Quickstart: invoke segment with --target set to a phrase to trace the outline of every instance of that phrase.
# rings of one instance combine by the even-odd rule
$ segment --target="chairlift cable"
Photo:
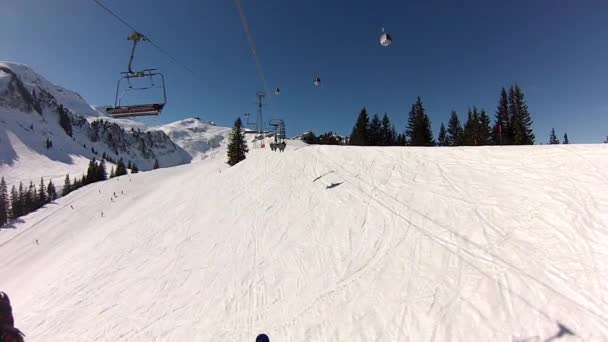
[[[196,72],[191,68],[184,64],[180,62],[174,57],[147,36],[142,34],[145,40],[149,43],[160,52],[165,55],[173,62],[181,67],[185,70],[189,72],[191,75],[202,82],[202,78],[198,76]],[[137,30],[134,26],[130,24],[115,13],[106,6],[99,0],[91,0],[98,5],[108,13],[124,25],[134,32],[142,32]]]
[[[257,51],[254,40],[251,34],[248,22],[241,5],[241,0],[234,0],[238,13],[240,17],[244,32],[245,32],[252,55],[257,68],[258,76],[262,83],[264,92],[268,93],[268,89],[266,80],[265,76]]]
[[[273,116],[275,115],[273,106],[272,105],[272,100],[274,96],[277,96],[276,91],[271,94],[268,90],[268,87],[264,71],[259,57],[257,51],[255,43],[252,36],[247,18],[244,12],[241,4],[241,0],[234,0],[245,34],[246,35],[250,50],[255,63],[258,75],[263,87],[263,91],[269,96],[265,97],[268,99],[267,106],[268,104],[268,112]]]

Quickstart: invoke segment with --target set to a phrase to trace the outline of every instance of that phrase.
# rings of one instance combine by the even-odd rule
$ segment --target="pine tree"
[[[25,214],[27,214],[37,209],[36,206],[36,190],[34,185],[32,181],[31,180],[28,189],[25,193],[24,204],[25,210]]]
[[[74,177],[74,179],[71,186],[71,192],[76,190],[82,187],[82,179],[77,178],[79,177]]]
[[[367,146],[376,146],[381,145],[382,141],[382,124],[378,114],[374,114],[374,115],[369,125]]]
[[[128,170],[132,169],[132,164],[130,160],[129,160],[127,165],[127,169],[130,169]]]
[[[127,173],[127,170],[123,161],[122,156],[117,163],[116,166],[115,173],[115,177],[117,177],[128,174]]]
[[[559,140],[556,135],[555,132],[554,128],[552,128],[550,135],[549,144],[558,144],[560,143]]]
[[[406,130],[406,135],[408,140],[408,144],[412,146],[434,146],[434,141],[431,127],[431,123],[425,111],[421,98],[418,96],[416,101],[412,106],[408,118],[408,124]]]
[[[96,171],[96,175],[97,181],[102,181],[107,180],[108,176],[107,177],[106,165],[105,160],[102,159],[100,163],[97,166]]]
[[[606,136],[606,138],[604,142],[604,143],[608,143],[608,136]]]
[[[245,139],[242,132],[242,122],[240,118],[237,118],[234,123],[234,125],[231,133],[227,150],[228,159],[227,163],[231,166],[233,166],[242,161],[246,159],[246,154],[248,150]]]
[[[440,128],[437,142],[439,146],[446,146],[450,145],[448,143],[447,131],[442,121]]]
[[[38,197],[37,195],[38,203],[38,207],[41,207],[45,205],[49,202],[48,199],[47,193],[46,192],[46,188],[42,177],[41,176],[40,184],[38,190]]]
[[[160,167],[158,159],[156,159],[154,164],[153,169],[158,169]]]
[[[463,144],[463,135],[464,131],[461,125],[460,121],[456,112],[452,110],[451,114],[450,119],[448,123],[447,134],[447,142],[449,146],[459,146]]]
[[[72,185],[69,176],[69,174],[66,174],[62,191],[62,196],[66,196],[68,194],[72,191]]]
[[[463,144],[467,146],[478,146],[480,143],[480,134],[479,115],[475,107],[472,112],[469,108],[467,119],[467,121],[464,126],[463,139]]]
[[[14,184],[11,189],[11,205],[10,218],[13,220],[21,216],[22,216],[22,210],[18,191]]]
[[[387,142],[388,146],[401,146],[398,140],[398,138],[397,133],[395,128],[391,123],[391,128],[390,128],[388,137],[387,138]]]
[[[480,137],[479,145],[488,145],[492,144],[492,130],[490,116],[484,111],[486,110],[481,110],[479,117],[479,139]]]
[[[399,133],[397,136],[397,146],[406,146],[407,142],[407,139],[404,133]]]
[[[86,173],[86,176],[83,182],[83,185],[85,185],[93,183],[97,181],[97,166],[95,158],[94,158],[90,160]]]
[[[563,144],[568,144],[570,143],[566,132],[564,135],[563,142]]]
[[[0,227],[4,226],[8,221],[9,217],[9,200],[7,188],[7,185],[3,176],[0,180]]]
[[[368,138],[369,128],[369,119],[365,106],[360,112],[354,127],[350,136],[350,145],[363,146],[368,145],[368,141],[369,137]]]
[[[511,138],[510,130],[509,101],[508,97],[507,92],[503,86],[500,96],[498,106],[496,113],[496,121],[494,126],[492,130],[492,143],[496,145],[506,145],[510,144],[510,136]]]
[[[136,164],[134,163],[132,163],[131,173],[134,174],[139,172],[139,170]]]
[[[57,199],[57,194],[56,189],[52,181],[53,180],[50,180],[47,187],[48,199],[49,202],[53,201]]]
[[[72,137],[73,134],[71,121],[67,114],[67,112],[61,103],[58,108],[59,119],[59,123],[60,125],[64,130],[68,136]]]
[[[19,216],[25,215],[28,211],[28,210],[25,204],[26,204],[26,192],[27,192],[22,182],[20,182],[19,187],[18,202],[19,200],[19,207],[21,211],[21,215]]]
[[[382,119],[381,126],[381,141],[380,145],[385,146],[392,146],[396,144],[397,136],[395,129],[390,120],[387,114],[385,113]]]
[[[510,89],[509,97],[511,110],[511,125],[513,144],[518,145],[529,145],[534,144],[534,139],[535,137],[531,129],[532,121],[527,105],[525,101],[523,92],[518,85],[514,85]]]

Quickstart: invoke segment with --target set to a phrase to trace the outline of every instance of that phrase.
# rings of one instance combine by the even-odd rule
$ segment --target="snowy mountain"
[[[178,145],[191,155],[193,159],[204,159],[217,153],[222,153],[226,146],[231,129],[226,127],[220,127],[197,118],[192,118],[179,121],[169,124],[152,128],[162,130],[166,134]]]
[[[11,295],[18,327],[26,333],[29,341],[252,341],[263,331],[274,341],[606,341],[608,330],[608,145],[573,145],[449,148],[314,146],[289,145],[285,153],[253,148],[246,160],[229,169],[221,158],[133,175],[89,185],[28,216],[0,234],[0,287]],[[109,200],[113,192],[119,194],[115,202]]]
[[[126,129],[107,118],[89,104],[78,94],[53,84],[27,66],[19,64],[2,62],[0,66],[0,172],[9,185],[20,182],[38,181],[40,177],[61,181],[66,174],[80,176],[85,170],[89,160],[94,157],[99,159],[104,155],[117,162],[121,157],[126,164],[129,160],[136,164],[140,170],[150,170],[157,159],[163,168],[190,162],[191,158],[189,154],[176,144],[161,130]],[[46,148],[47,140],[52,141],[52,147]]]
[[[102,120],[109,123],[115,124],[128,131],[155,132],[162,131],[178,146],[188,153],[193,160],[199,160],[224,153],[228,136],[230,135],[231,128],[217,126],[213,123],[207,122],[198,118],[190,118],[159,126],[149,126],[142,122],[128,119],[115,119],[105,116]],[[90,123],[99,119],[93,117],[88,119]]]

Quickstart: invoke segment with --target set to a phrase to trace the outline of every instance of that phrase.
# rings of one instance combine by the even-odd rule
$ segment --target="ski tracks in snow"
[[[324,155],[322,151],[317,151],[332,165],[325,165],[334,170],[336,174],[355,187],[375,202],[400,217],[409,225],[460,259],[466,264],[477,271],[483,276],[493,280],[501,292],[508,311],[513,313],[513,304],[512,297],[516,297],[523,303],[550,321],[555,320],[542,309],[538,307],[520,293],[516,293],[508,286],[509,282],[506,274],[502,274],[498,269],[509,269],[514,272],[520,277],[547,289],[563,299],[595,317],[606,327],[608,327],[608,319],[600,313],[601,309],[597,307],[586,305],[561,292],[506,260],[498,256],[495,249],[490,241],[486,228],[491,224],[482,216],[477,208],[474,209],[476,214],[483,222],[482,229],[487,245],[485,247],[476,242],[433,220],[387,193],[378,189],[376,185],[365,181],[361,177],[352,175],[339,163]],[[446,230],[461,243],[456,244],[416,224],[399,214],[396,210],[411,212],[421,216],[423,220],[442,230]],[[491,266],[494,270],[493,275],[484,270],[478,263],[480,261]],[[490,321],[470,302],[465,300],[486,322]],[[458,251],[461,245],[469,247],[462,250],[463,254]],[[450,183],[444,172],[440,172],[444,179]],[[376,191],[383,195],[380,200],[376,195]],[[452,190],[459,192],[457,187],[451,185]],[[363,190],[361,184],[367,187],[372,190]],[[505,233],[493,227],[498,232],[504,235]],[[591,304],[590,298],[586,298]]]

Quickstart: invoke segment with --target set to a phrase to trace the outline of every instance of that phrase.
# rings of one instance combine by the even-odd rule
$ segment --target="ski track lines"
[[[556,334],[558,320],[577,334],[559,340],[604,341],[608,335],[607,280],[608,195],[606,146],[470,148],[398,148],[299,146],[292,142],[285,153],[253,148],[246,161],[228,169],[221,157],[187,165],[122,177],[85,187],[24,218],[14,229],[0,231],[0,275],[0,287],[11,295],[17,320],[32,342],[59,338],[70,341],[251,341],[263,331],[275,341],[506,341],[545,340]],[[326,185],[341,182],[341,186],[327,190]]]

